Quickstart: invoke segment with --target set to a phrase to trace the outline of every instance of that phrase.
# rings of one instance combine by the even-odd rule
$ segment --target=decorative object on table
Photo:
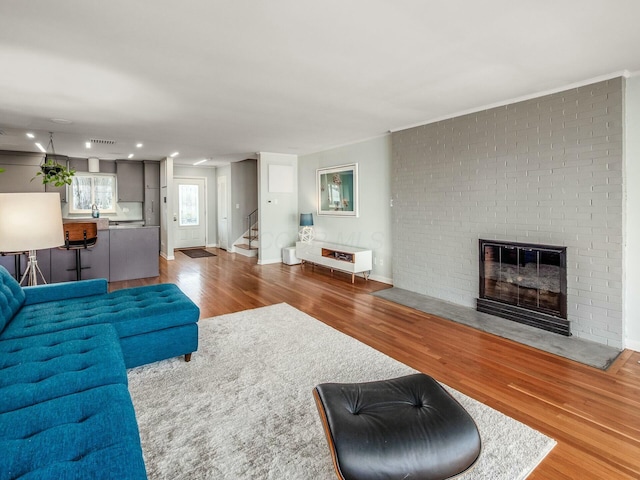
[[[60,198],[60,194],[56,192],[48,193],[0,193],[0,230],[3,234],[0,238],[0,251],[7,252],[28,251],[29,258],[27,267],[19,283],[21,284],[28,279],[28,285],[36,285],[38,281],[38,273],[45,284],[46,282],[42,273],[37,263],[36,250],[58,247],[64,244]]]
[[[299,240],[303,242],[310,243],[314,238],[313,221],[313,217],[312,213],[301,213],[300,216],[300,221]]]
[[[98,206],[94,203],[91,210],[92,218],[99,218],[100,214],[99,211]]]
[[[66,185],[71,185],[73,176],[75,175],[75,170],[71,169],[67,166],[68,157],[56,155],[53,140],[53,132],[49,132],[50,138],[46,153],[40,166],[40,170],[32,180],[41,175],[43,184],[51,184],[57,187],[60,187]],[[63,160],[65,164],[60,163],[60,160]],[[50,148],[51,153],[48,152]]]
[[[317,169],[317,189],[318,215],[351,216],[359,216],[358,206],[358,163],[346,165]]]

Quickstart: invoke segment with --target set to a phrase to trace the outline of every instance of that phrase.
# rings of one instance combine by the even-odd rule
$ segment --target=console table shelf
[[[355,280],[355,274],[362,273],[366,281],[372,268],[372,251],[367,249],[323,242],[296,242],[296,257],[301,260],[303,265],[306,262],[327,267],[331,269],[351,273],[351,280],[353,284]]]

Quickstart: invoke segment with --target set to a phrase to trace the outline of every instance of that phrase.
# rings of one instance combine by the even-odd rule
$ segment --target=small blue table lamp
[[[313,224],[313,218],[312,213],[301,213],[300,216],[300,227],[302,227],[299,231],[299,240],[302,242],[311,243],[314,237]]]

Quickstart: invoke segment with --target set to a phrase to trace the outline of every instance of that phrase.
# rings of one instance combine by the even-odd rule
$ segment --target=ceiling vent
[[[116,140],[94,139],[93,138],[89,140],[92,144],[101,145],[112,145],[116,144]]]

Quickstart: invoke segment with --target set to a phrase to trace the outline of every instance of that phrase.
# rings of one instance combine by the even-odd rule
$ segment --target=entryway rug
[[[194,249],[184,249],[179,251],[183,253],[191,258],[198,258],[211,257],[216,256],[216,255],[203,249],[200,249],[196,248]]]
[[[331,458],[311,390],[322,382],[359,382],[391,378],[414,373],[413,369],[330,327],[287,304],[280,304],[199,321],[199,348],[188,364],[180,357],[128,370],[129,386],[136,412],[149,479],[293,479],[336,480]],[[539,432],[453,389],[446,387],[476,421],[482,438],[483,448],[478,463],[460,479],[513,480],[526,478],[555,445],[555,441]]]
[[[427,313],[462,324],[548,352],[558,355],[605,371],[621,353],[620,349],[572,336],[568,337],[477,311],[472,308],[455,304],[431,297],[395,287],[371,293],[372,295]]]

